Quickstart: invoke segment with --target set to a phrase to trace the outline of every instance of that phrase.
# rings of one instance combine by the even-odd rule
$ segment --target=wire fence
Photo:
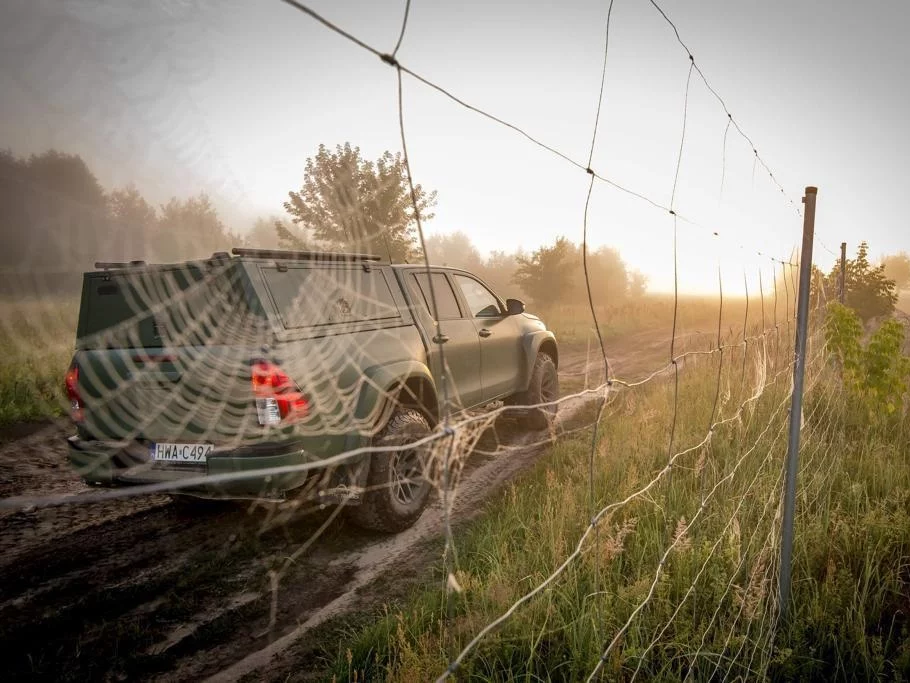
[[[773,586],[781,569],[779,562],[784,437],[794,375],[793,350],[797,332],[797,274],[802,258],[771,256],[744,244],[736,229],[710,227],[677,212],[679,183],[686,151],[690,92],[695,74],[725,114],[720,194],[727,171],[727,138],[731,129],[748,145],[756,162],[798,217],[803,214],[707,76],[668,14],[653,0],[649,3],[670,27],[689,64],[681,113],[681,132],[668,204],[593,168],[609,66],[612,1],[606,7],[601,78],[586,162],[550,145],[518,125],[474,105],[398,61],[398,52],[407,39],[411,2],[406,1],[398,39],[390,53],[370,45],[297,0],[281,1],[395,70],[400,141],[413,214],[424,261],[415,271],[425,274],[438,368],[439,409],[431,429],[406,443],[409,451],[420,452],[420,478],[429,479],[439,495],[443,529],[446,617],[453,620],[461,570],[453,512],[468,457],[484,450],[481,440],[503,420],[536,410],[567,415],[515,446],[498,443],[490,450],[499,457],[589,435],[586,453],[586,517],[559,562],[463,642],[452,636],[443,649],[454,654],[436,680],[446,680],[468,664],[495,634],[584,563],[592,564],[591,602],[609,592],[604,577],[612,560],[599,549],[638,504],[669,510],[677,507],[675,484],[685,481],[694,497],[689,518],[665,518],[660,536],[669,541],[651,550],[650,573],[618,622],[596,631],[603,637],[587,681],[608,674],[631,631],[643,645],[624,659],[632,680],[658,675],[653,655],[690,609],[699,611],[695,648],[682,654],[690,676],[760,676],[767,672],[781,608]],[[436,267],[430,260],[408,151],[405,76],[471,112],[509,130],[587,175],[581,230],[581,257],[595,353],[585,357],[583,389],[531,404],[506,404],[481,412],[464,411],[445,334],[457,324],[443,313]],[[218,263],[189,283],[178,273],[137,283],[124,303],[130,311],[120,325],[97,332],[97,349],[143,348],[136,318],[163,316],[174,325],[168,341],[175,347],[194,349],[214,334],[242,352],[237,357],[202,353],[166,360],[178,367],[191,394],[207,398],[211,406],[136,401],[126,376],[148,379],[148,360],[131,353],[103,357],[84,380],[99,388],[98,406],[120,406],[110,422],[127,421],[114,447],[125,448],[157,420],[208,425],[205,437],[218,439],[249,426],[249,406],[235,407],[240,390],[215,381],[227,375],[248,383],[249,348],[266,348],[274,336],[252,319],[238,322],[232,313],[238,284]],[[672,223],[673,305],[666,360],[633,376],[618,376],[595,302],[589,270],[591,202],[598,182],[664,212]],[[0,500],[1,508],[27,511],[99,503],[164,493],[196,492],[201,487],[229,487],[254,480],[302,477],[310,494],[328,487],[326,479],[312,476],[349,466],[359,473],[365,464],[402,452],[401,442],[384,445],[382,427],[394,411],[419,399],[410,387],[386,384],[380,376],[359,376],[344,385],[340,380],[348,363],[382,342],[385,330],[364,328],[353,346],[338,352],[325,344],[291,367],[312,381],[312,402],[339,420],[329,432],[342,433],[352,427],[344,418],[357,415],[355,428],[371,432],[368,443],[292,464],[216,473],[203,471],[130,486],[70,494],[12,496]],[[765,293],[767,270],[743,273],[745,297],[741,323],[723,332],[732,300],[717,262],[717,316],[707,345],[692,342],[680,334],[679,240],[682,224],[769,260],[772,291]],[[602,480],[607,454],[619,463],[624,453],[610,453],[603,429],[646,391],[666,391],[666,436],[657,467],[622,496],[604,488]],[[654,629],[640,623],[660,594],[673,560],[697,535],[703,551],[676,598],[671,614]],[[275,623],[284,573],[321,537],[350,501],[342,501],[304,543],[299,544],[271,574],[271,623]],[[809,392],[823,377],[825,346],[813,328],[806,357]],[[338,293],[325,283],[315,283],[299,306],[310,306],[301,316],[333,307]],[[707,420],[694,427],[686,406],[694,396],[684,385],[688,376],[710,405]],[[735,529],[738,554],[726,576],[707,578]],[[830,431],[834,406],[823,401],[810,406],[803,420]],[[383,397],[378,410],[360,415],[357,400],[367,390]],[[728,631],[721,655],[705,650],[721,622]],[[362,479],[357,496],[403,484]],[[819,466],[822,455],[812,443],[802,454],[804,468]],[[365,271],[358,265],[345,271],[342,284],[352,288]],[[755,511],[745,539],[740,524],[746,504]],[[365,298],[378,307],[385,294],[371,289]],[[721,441],[730,455],[722,460],[713,449]],[[749,622],[744,635],[734,629],[740,619]],[[720,503],[735,490],[732,508]],[[758,282],[758,295],[749,292],[749,280]]]

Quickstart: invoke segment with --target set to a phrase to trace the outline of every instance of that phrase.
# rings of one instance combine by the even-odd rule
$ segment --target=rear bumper
[[[82,440],[77,435],[67,439],[68,458],[71,465],[84,480],[90,484],[113,486],[173,482],[176,490],[186,493],[228,498],[282,498],[286,492],[306,486],[304,498],[330,503],[358,503],[361,489],[353,483],[359,480],[360,463],[330,469],[313,469],[275,474],[261,473],[226,482],[179,487],[180,481],[209,476],[297,466],[318,461],[318,457],[303,449],[298,442],[267,443],[228,449],[216,447],[204,464],[192,465],[158,463],[152,460],[148,445],[138,442],[107,442]]]

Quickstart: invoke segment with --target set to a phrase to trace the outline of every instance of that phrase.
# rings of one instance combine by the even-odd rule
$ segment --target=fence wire
[[[505,405],[483,414],[461,414],[442,338],[446,322],[440,312],[408,150],[405,117],[404,74],[456,104],[521,136],[588,175],[582,222],[581,252],[587,301],[603,373],[596,385],[530,407],[546,408],[583,402],[596,404],[596,418],[582,426],[564,425],[560,431],[523,446],[543,446],[554,438],[590,430],[588,481],[589,520],[570,553],[550,573],[472,636],[436,680],[446,680],[471,658],[482,642],[555,582],[590,549],[599,529],[619,512],[655,494],[677,472],[683,471],[690,456],[705,454],[721,430],[738,430],[738,453],[729,469],[710,483],[707,463],[700,464],[700,503],[693,517],[678,525],[670,543],[662,550],[645,596],[605,642],[588,680],[595,680],[638,617],[649,608],[669,560],[712,511],[712,503],[757,452],[760,465],[709,548],[709,552],[673,612],[639,655],[631,679],[648,675],[645,662],[697,591],[709,563],[737,522],[737,514],[749,495],[761,497],[761,523],[778,518],[781,472],[775,448],[785,427],[780,418],[786,412],[793,369],[789,356],[796,309],[795,257],[777,258],[756,250],[772,267],[773,309],[768,320],[762,270],[757,273],[761,320],[750,321],[749,275],[744,271],[745,310],[741,329],[724,338],[725,293],[723,276],[718,262],[718,311],[710,348],[687,348],[679,336],[680,298],[679,251],[680,223],[741,244],[735,230],[717,230],[677,213],[677,195],[686,144],[690,89],[694,72],[725,112],[720,192],[722,196],[727,170],[727,138],[731,127],[750,147],[756,161],[792,207],[802,214],[701,68],[673,22],[654,0],[649,1],[672,29],[689,62],[682,108],[680,140],[668,204],[593,169],[607,79],[613,1],[606,8],[601,77],[587,162],[581,162],[512,123],[466,101],[398,61],[397,55],[407,37],[411,1],[405,3],[400,31],[391,53],[375,48],[297,0],[282,1],[396,70],[398,119],[404,166],[426,275],[441,371],[439,425],[433,432],[411,443],[412,448],[425,448],[440,474],[434,482],[441,500],[445,541],[443,556],[447,593],[457,581],[458,556],[452,522],[453,501],[466,459],[497,419],[528,408]],[[616,377],[598,316],[589,271],[589,210],[597,181],[664,212],[672,222],[673,308],[667,361],[634,377]],[[671,388],[671,416],[662,468],[628,495],[611,500],[596,485],[601,425],[620,398],[663,381]],[[80,494],[15,496],[0,499],[1,508],[25,510],[96,503],[317,471],[396,451],[400,447],[373,444],[299,464],[194,477]],[[682,378],[688,365],[707,360],[718,364],[711,386],[712,404],[707,427],[697,440],[680,449],[678,427]],[[228,312],[206,301],[200,304],[193,298],[218,283],[211,273],[194,286],[174,294],[152,285],[132,303],[136,310],[163,310],[162,299],[182,307],[184,342],[201,334]],[[753,527],[743,554],[714,608],[696,650],[688,654],[691,673],[695,661],[703,657],[708,631],[716,622],[726,598],[737,589],[734,580],[752,558],[756,585],[768,585],[777,570],[772,555],[778,539],[773,522]],[[748,661],[740,664],[740,652],[733,658],[747,675],[760,675],[767,667],[767,643],[772,642],[777,624],[774,598],[760,602],[761,618]],[[289,567],[313,546],[345,506],[340,504],[305,543],[300,544],[270,576],[273,596],[271,622],[275,623],[280,582]],[[742,442],[765,394],[777,399],[752,445]],[[222,368],[208,366],[211,361],[201,355],[186,362],[186,372],[210,377]],[[123,399],[127,386],[112,388],[103,400],[114,403]],[[740,354],[738,390],[728,387],[736,355]],[[779,320],[778,279],[783,282],[783,321]],[[337,359],[315,359],[322,370],[332,370]],[[129,321],[107,334],[130,336]],[[260,330],[244,330],[245,339],[261,342]],[[823,424],[831,405],[812,409]],[[809,366],[821,359],[824,346],[817,344]],[[750,607],[743,598],[733,624]],[[821,456],[810,451],[802,467]],[[760,452],[768,435],[773,435],[772,446]],[[718,673],[722,660],[715,656],[714,674]],[[342,405],[344,396],[330,396]],[[584,371],[587,383],[590,357]]]

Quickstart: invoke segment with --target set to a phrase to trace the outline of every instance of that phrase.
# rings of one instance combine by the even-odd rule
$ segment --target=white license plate
[[[160,461],[186,463],[205,463],[209,454],[213,451],[215,445],[211,444],[173,443],[155,443],[150,445],[151,456],[153,460]]]

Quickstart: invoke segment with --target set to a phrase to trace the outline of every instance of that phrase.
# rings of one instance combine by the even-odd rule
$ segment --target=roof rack
[[[300,251],[245,248],[233,248],[231,253],[237,256],[284,260],[319,260],[342,261],[380,261],[381,257],[376,255],[355,253],[335,252]]]
[[[98,270],[102,270],[121,269],[131,267],[140,267],[148,265],[144,260],[135,260],[127,262],[95,262],[94,267]]]

